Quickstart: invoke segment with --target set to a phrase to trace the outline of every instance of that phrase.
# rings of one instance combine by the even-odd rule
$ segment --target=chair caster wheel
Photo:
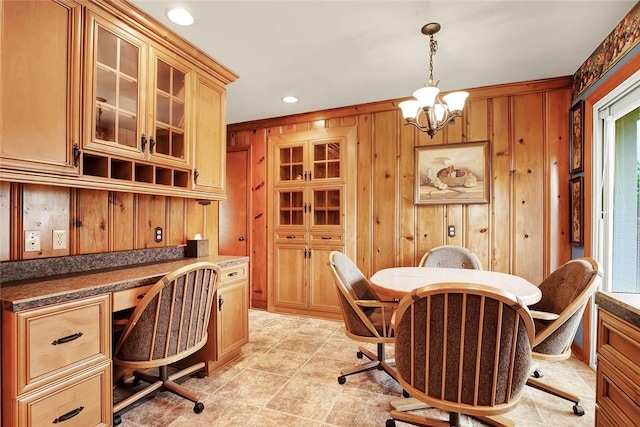
[[[573,411],[576,416],[582,416],[586,413],[585,412],[581,405],[577,404],[576,404],[574,405],[573,406]]]
[[[341,385],[346,383],[346,377],[344,376],[339,376],[338,379],[338,383],[341,384]]]
[[[385,427],[395,427],[396,425],[395,420],[393,419],[387,419],[385,425]]]
[[[358,359],[362,359],[364,357],[364,353],[360,351],[358,351],[357,354],[356,353]]]
[[[197,371],[196,376],[200,379],[205,378],[205,374],[204,369],[200,369],[202,370]]]
[[[140,386],[141,382],[142,381],[138,378],[136,376],[132,382],[132,386],[135,387],[136,387]]]
[[[202,412],[204,410],[204,406],[201,402],[197,402],[194,406],[194,412],[198,414]]]
[[[544,376],[542,372],[539,370],[537,369],[533,371],[532,376],[535,378],[542,378]]]
[[[113,416],[113,425],[116,426],[120,424],[121,424],[122,420],[120,415],[118,414]]]
[[[403,389],[402,394],[403,397],[405,398],[409,398],[410,396],[410,395],[407,391]]]

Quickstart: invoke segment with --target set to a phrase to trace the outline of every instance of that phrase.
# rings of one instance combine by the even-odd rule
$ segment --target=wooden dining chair
[[[169,374],[169,365],[182,360],[204,346],[208,338],[208,327],[214,298],[220,278],[220,270],[217,265],[209,262],[196,262],[172,272],[161,279],[148,291],[136,307],[127,322],[115,347],[113,361],[116,366],[127,369],[133,369],[134,386],[142,380],[150,384],[113,405],[114,425],[120,424],[119,412],[140,399],[159,389],[168,390],[194,402],[194,412],[201,413],[205,406],[198,400],[198,394],[179,384],[174,381],[204,369],[205,363],[201,362]],[[152,375],[147,371],[151,368],[158,368],[158,375]]]
[[[583,257],[578,259],[571,260],[559,267],[539,285],[542,295],[541,300],[529,307],[533,316],[536,328],[532,358],[547,360],[567,360],[571,354],[571,347],[588,301],[594,294],[601,284],[602,276],[597,261],[589,257]],[[580,404],[580,396],[540,380],[542,374],[540,370],[535,370],[527,381],[528,385],[569,401],[573,402],[573,413],[579,416],[584,415],[584,410]]]
[[[417,266],[426,267],[435,267],[454,268],[475,269],[482,270],[483,268],[480,260],[475,253],[465,247],[452,245],[444,245],[435,247],[425,253]]]
[[[397,302],[381,302],[370,288],[368,281],[352,260],[343,253],[336,251],[332,251],[329,256],[329,265],[337,290],[342,311],[345,328],[345,335],[354,340],[366,343],[377,344],[377,355],[373,353],[363,346],[358,347],[357,358],[365,356],[371,361],[348,369],[343,369],[338,379],[339,384],[344,384],[347,376],[375,369],[381,369],[388,373],[391,377],[395,378],[395,370],[392,362],[385,359],[385,344],[392,344],[394,340],[392,333],[392,318]]]
[[[397,378],[400,384],[412,397],[408,399],[399,398],[392,401],[391,419],[387,420],[386,427],[394,427],[397,420],[416,425],[433,426],[459,426],[460,414],[470,415],[492,425],[511,426],[516,425],[501,415],[513,409],[518,403],[529,372],[534,332],[533,320],[527,308],[511,293],[491,286],[465,283],[444,283],[418,288],[402,299],[396,312],[395,333],[395,355]],[[433,407],[450,413],[448,422],[408,412]]]

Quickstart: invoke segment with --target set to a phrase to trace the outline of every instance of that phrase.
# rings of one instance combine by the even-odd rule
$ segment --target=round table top
[[[530,305],[540,301],[542,294],[538,287],[521,277],[505,273],[483,270],[431,267],[395,267],[381,270],[377,272],[369,279],[373,289],[381,298],[400,299],[405,295],[417,288],[432,284],[449,282],[482,284],[496,287],[509,291],[521,299],[524,304]]]

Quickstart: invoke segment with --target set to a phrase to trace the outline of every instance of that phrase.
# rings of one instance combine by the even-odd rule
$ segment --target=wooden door
[[[247,191],[248,151],[245,149],[238,151],[231,151],[227,153],[227,165],[229,165],[226,175],[227,187],[227,200],[219,202],[219,254],[226,255],[246,256],[248,254],[247,245],[248,245],[247,238],[248,234],[247,225],[248,200]]]

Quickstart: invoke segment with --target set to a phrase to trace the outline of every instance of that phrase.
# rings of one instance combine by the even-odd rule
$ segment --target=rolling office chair
[[[447,245],[444,245],[433,248],[424,254],[417,266],[426,267],[463,268],[468,269],[475,269],[482,270],[483,268],[478,256],[470,250],[461,246]]]
[[[158,389],[171,391],[195,403],[193,410],[197,413],[201,413],[205,406],[197,400],[199,395],[174,381],[198,371],[203,375],[204,361],[183,369],[169,375],[168,365],[177,362],[194,353],[206,344],[208,337],[207,333],[214,297],[216,293],[220,277],[220,270],[217,265],[209,262],[198,262],[179,269],[160,279],[145,295],[136,307],[127,322],[115,347],[113,361],[116,366],[127,369],[133,369],[134,381],[136,385],[142,380],[150,384],[113,406],[114,426],[122,422],[118,412]],[[150,368],[158,368],[158,375],[152,375],[146,371]]]
[[[569,358],[571,354],[571,345],[574,339],[586,305],[600,285],[602,276],[598,264],[594,259],[587,257],[571,260],[561,266],[546,278],[539,286],[542,293],[542,299],[537,303],[529,307],[533,316],[536,328],[532,358],[548,360],[564,360]],[[584,415],[584,410],[580,404],[579,396],[545,383],[540,380],[542,373],[536,369],[526,383],[531,386],[574,403],[573,410],[576,415]]]
[[[417,425],[443,427],[448,422],[407,412],[432,407],[449,412],[448,426],[459,426],[461,412],[496,426],[514,426],[513,422],[499,415],[512,410],[518,403],[525,385],[529,371],[534,333],[534,322],[528,310],[512,293],[485,285],[461,283],[443,283],[418,288],[402,299],[396,312],[395,355],[397,378],[400,384],[412,397],[408,399],[399,398],[392,401],[391,419],[386,422],[387,427],[395,427],[395,420]]]
[[[385,344],[392,344],[394,340],[392,333],[392,315],[398,303],[380,301],[371,290],[366,278],[349,257],[339,251],[332,251],[329,256],[329,263],[339,297],[344,321],[346,336],[357,341],[368,343],[373,343],[377,345],[377,356],[363,346],[358,347],[357,357],[361,358],[365,355],[371,362],[359,365],[353,368],[341,370],[341,374],[338,378],[338,382],[343,385],[346,381],[346,376],[375,369],[381,369],[388,373],[391,377],[395,378],[395,371],[391,364],[385,361]]]

